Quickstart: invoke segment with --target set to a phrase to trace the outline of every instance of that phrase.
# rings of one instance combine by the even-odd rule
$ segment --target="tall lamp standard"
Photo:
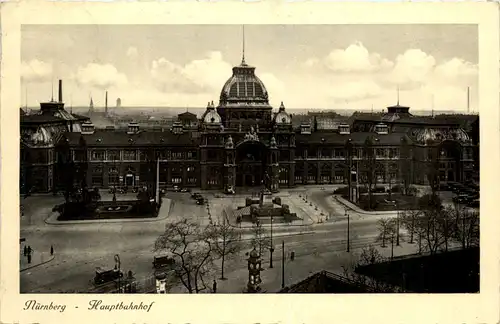
[[[399,224],[400,213],[397,209],[396,226],[396,245],[398,246],[400,245],[400,241]],[[398,209],[397,207],[397,202],[396,204],[396,208]]]
[[[270,209],[269,214],[271,218],[271,230],[270,235],[271,239],[270,250],[270,268],[273,268],[273,254],[274,250],[273,245],[273,214],[272,216],[271,211]]]
[[[345,215],[347,218],[347,252],[350,252],[350,216],[347,209],[345,209]]]

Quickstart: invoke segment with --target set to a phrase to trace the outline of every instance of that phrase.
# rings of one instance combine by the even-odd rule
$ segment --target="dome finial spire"
[[[399,107],[399,101],[400,103],[399,98],[399,84],[397,87],[397,104]]]
[[[245,60],[245,27],[243,24],[242,29],[242,60],[241,65],[246,65]]]

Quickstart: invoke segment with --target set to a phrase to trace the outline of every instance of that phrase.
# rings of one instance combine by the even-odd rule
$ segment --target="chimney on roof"
[[[62,103],[63,102],[62,87],[62,81],[60,78],[59,83],[59,103]]]

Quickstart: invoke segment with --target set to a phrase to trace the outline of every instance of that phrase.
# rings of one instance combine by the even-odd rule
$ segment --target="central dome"
[[[269,105],[268,97],[268,93],[263,83],[255,74],[255,67],[248,66],[246,63],[242,62],[242,64],[233,68],[233,74],[226,82],[221,92],[220,99],[220,106],[233,105],[253,105],[257,104],[264,105]]]

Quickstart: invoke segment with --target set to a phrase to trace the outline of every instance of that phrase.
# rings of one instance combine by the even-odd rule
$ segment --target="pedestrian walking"
[[[31,255],[32,250],[30,246],[29,245],[27,249],[28,255]]]
[[[28,264],[32,263],[31,262],[31,254],[28,254],[27,256]]]
[[[27,256],[27,246],[24,246],[23,252],[24,256]]]
[[[216,293],[217,291],[217,283],[215,279],[213,281],[213,293]]]
[[[51,244],[50,252],[51,256],[54,254],[54,249],[52,245]]]

